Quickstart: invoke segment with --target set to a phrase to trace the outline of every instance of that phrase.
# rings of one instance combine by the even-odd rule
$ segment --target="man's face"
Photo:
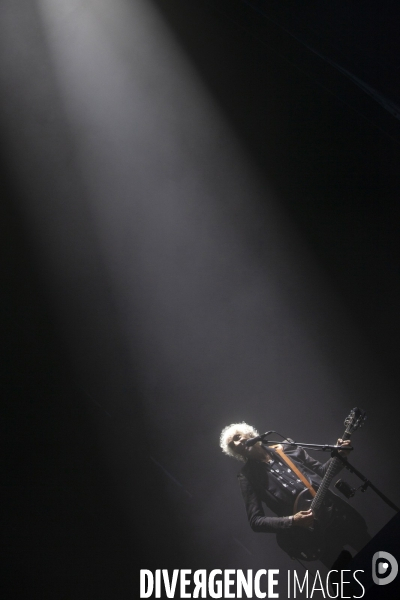
[[[229,443],[229,447],[237,454],[245,458],[248,458],[251,451],[252,447],[246,447],[245,442],[252,437],[248,434],[244,434],[240,432],[236,432]]]

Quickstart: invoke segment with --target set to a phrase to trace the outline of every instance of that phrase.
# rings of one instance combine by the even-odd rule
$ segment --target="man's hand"
[[[310,527],[312,527],[314,519],[311,509],[306,511],[301,511],[297,513],[293,516],[293,522],[294,526],[305,527],[305,528]]]
[[[337,441],[337,445],[342,447],[344,449],[339,450],[338,452],[341,456],[346,457],[350,452],[350,450],[346,449],[346,446],[350,446],[350,440],[346,440],[338,439]]]

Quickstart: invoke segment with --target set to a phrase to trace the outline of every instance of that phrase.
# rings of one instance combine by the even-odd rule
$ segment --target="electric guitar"
[[[313,527],[305,528],[295,526],[278,532],[277,537],[278,545],[293,558],[302,559],[306,561],[318,560],[326,548],[327,540],[327,530],[333,523],[333,517],[335,512],[334,499],[334,494],[328,492],[329,485],[342,466],[342,461],[335,456],[330,462],[329,466],[314,497],[307,488],[298,495],[294,505],[293,514],[303,510],[312,510],[314,517]],[[356,407],[352,409],[348,417],[344,420],[345,431],[341,439],[346,440],[350,439],[352,433],[362,426],[366,418],[366,412]]]

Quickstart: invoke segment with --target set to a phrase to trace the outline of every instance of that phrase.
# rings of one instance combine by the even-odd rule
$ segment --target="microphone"
[[[256,437],[248,439],[245,443],[246,448],[247,447],[250,447],[256,444],[257,442],[262,441],[263,441],[264,437],[266,437],[271,433],[273,433],[273,431],[269,431],[265,433]]]

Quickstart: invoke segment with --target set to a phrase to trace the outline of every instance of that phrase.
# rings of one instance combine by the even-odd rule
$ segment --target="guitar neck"
[[[320,486],[316,494],[311,503],[310,509],[317,512],[321,505],[324,499],[333,478],[337,473],[342,464],[341,460],[337,457],[333,457],[330,462],[328,469],[324,476]],[[346,429],[342,437],[343,440],[347,440],[351,438],[351,433]]]

